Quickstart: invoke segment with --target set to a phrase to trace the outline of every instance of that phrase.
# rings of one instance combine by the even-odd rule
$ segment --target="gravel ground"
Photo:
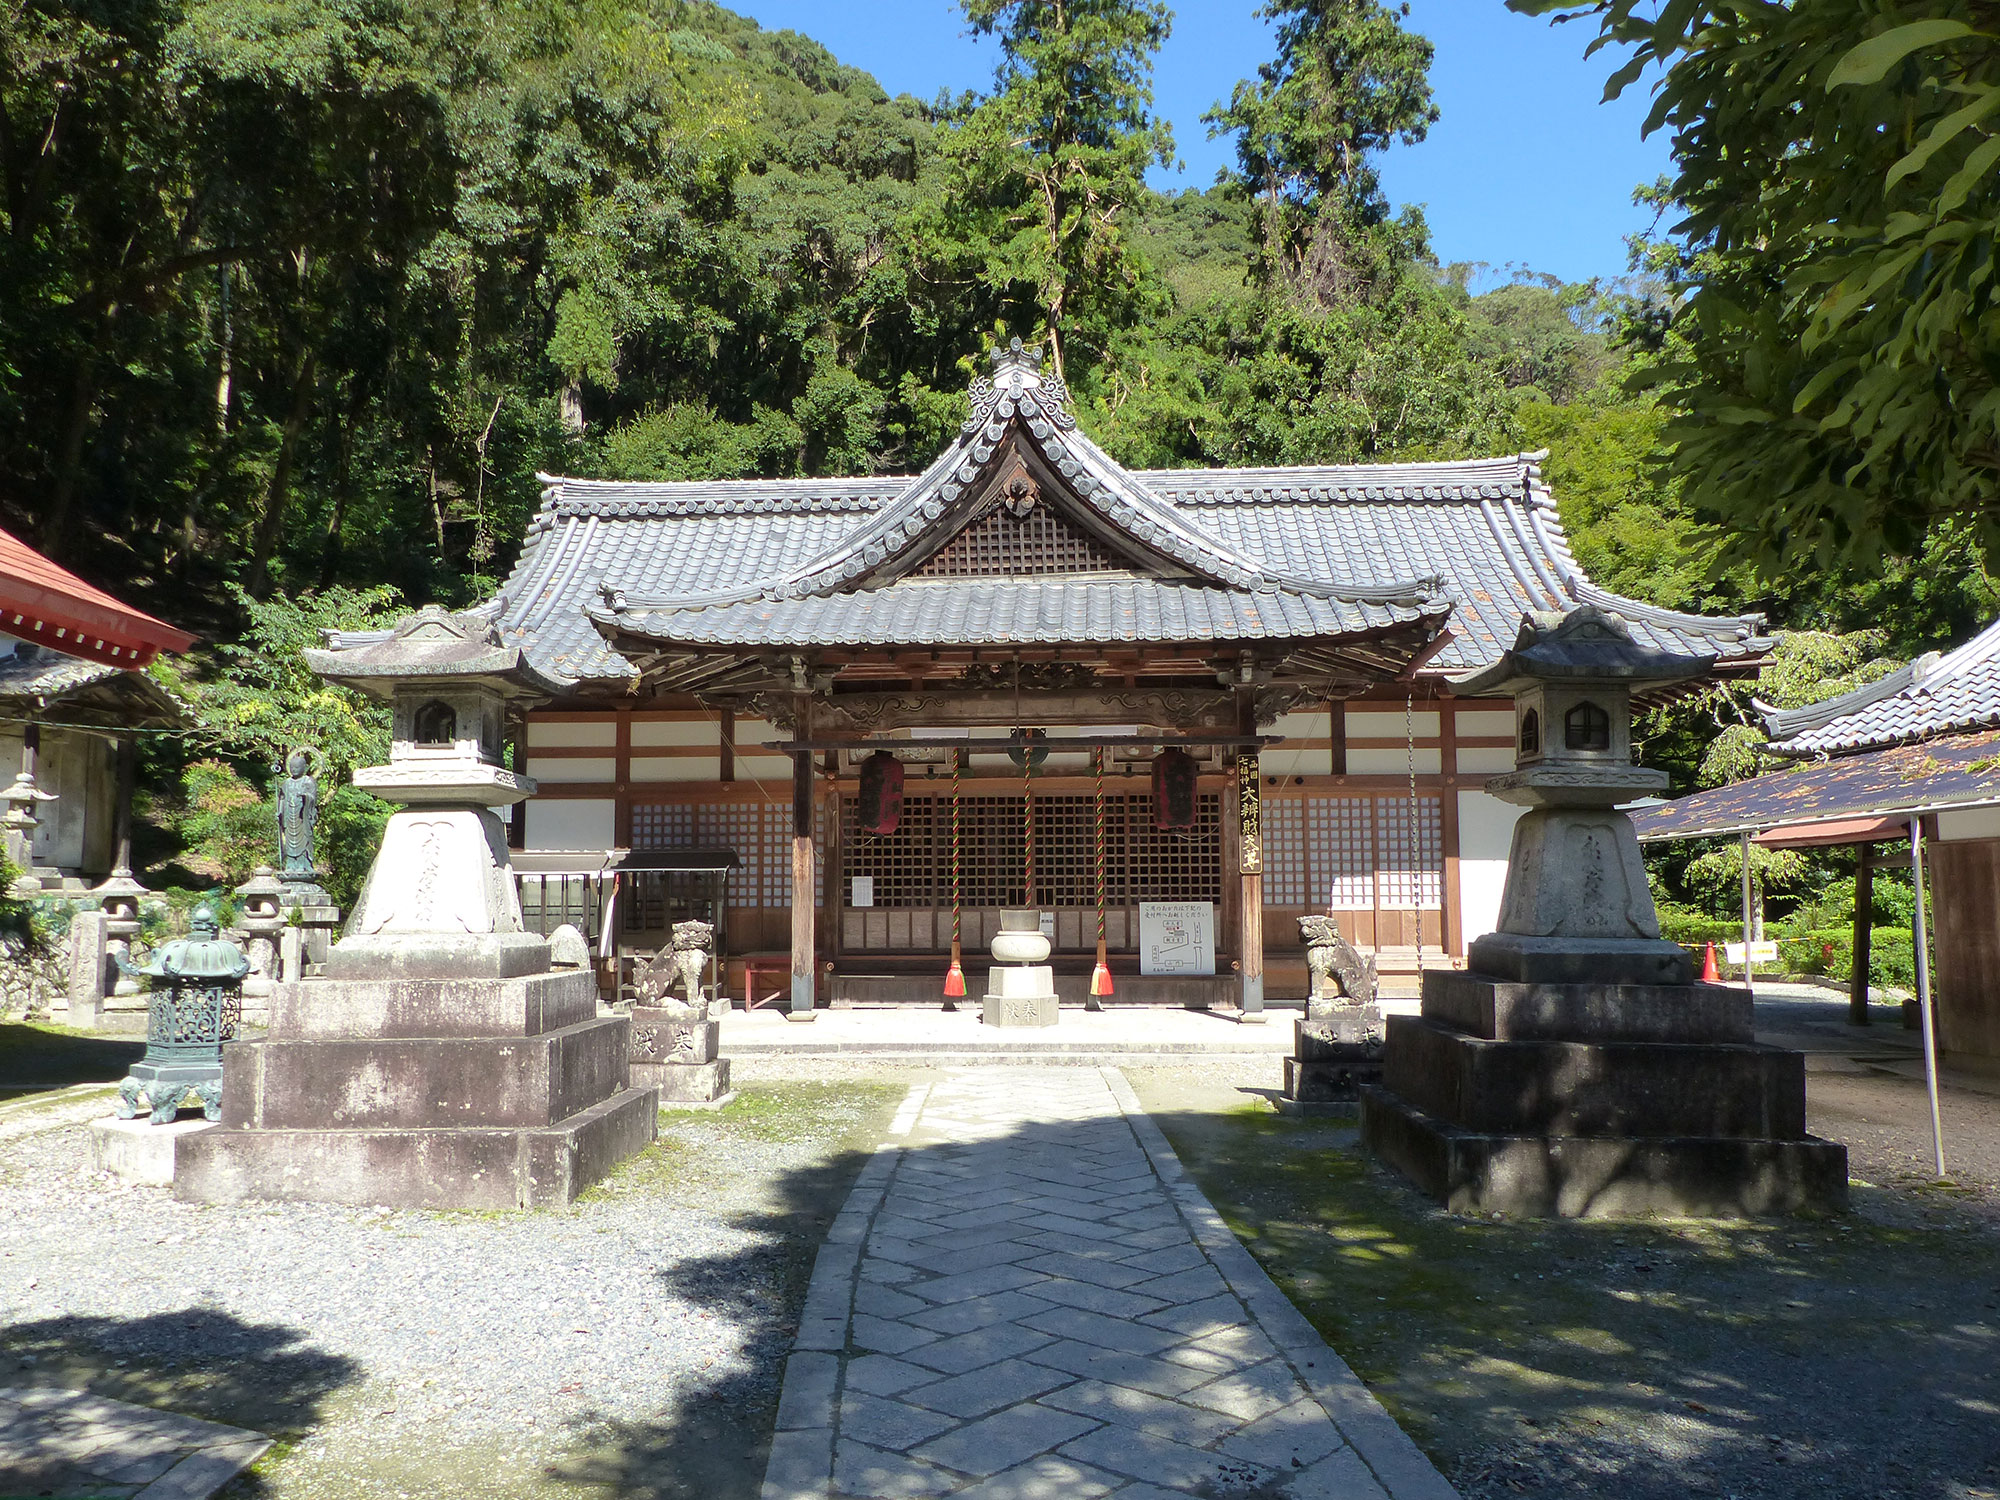
[[[663,1141],[565,1212],[463,1214],[296,1205],[194,1206],[90,1170],[84,1129],[67,1124],[10,1140],[0,1172],[0,1382],[70,1384],[288,1437],[239,1492],[284,1497],[372,1495],[755,1494],[784,1356],[820,1232],[906,1085],[880,1078],[757,1090],[723,1113],[663,1116]]]

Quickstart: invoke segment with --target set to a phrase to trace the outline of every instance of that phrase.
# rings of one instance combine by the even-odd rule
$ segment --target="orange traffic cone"
[[[1702,970],[1700,978],[1703,983],[1720,983],[1720,977],[1715,944],[1712,940],[1706,943]]]

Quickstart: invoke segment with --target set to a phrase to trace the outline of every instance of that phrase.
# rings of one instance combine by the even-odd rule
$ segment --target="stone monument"
[[[980,1015],[985,1025],[1009,1027],[1024,1026],[1040,1027],[1058,1024],[1059,1010],[1052,969],[1046,962],[1051,950],[1050,940],[1041,931],[1039,910],[1002,910],[999,929],[989,947],[995,962],[988,974],[987,988]]]
[[[266,1039],[230,1045],[224,1057],[223,1128],[182,1143],[175,1193],[193,1201],[280,1198],[444,1208],[535,1207],[562,1203],[655,1137],[656,1093],[629,1084],[627,1017],[598,1017],[594,976],[582,969],[553,970],[547,941],[525,930],[502,827],[492,809],[531,796],[535,784],[503,765],[504,716],[510,702],[532,701],[553,691],[480,613],[455,615],[432,606],[381,632],[335,633],[306,659],[320,675],[390,700],[393,742],[388,765],[360,770],[355,783],[402,806],[392,817],[344,935],[328,954],[322,975],[274,986]]]
[[[730,1061],[719,1056],[720,1029],[718,1007],[726,1007],[726,998],[709,999],[703,988],[703,974],[714,953],[714,929],[707,921],[687,920],[674,925],[669,947],[660,951],[638,978],[636,999],[631,1009],[631,1068],[634,1085],[657,1086],[662,1104],[721,1104],[733,1096],[729,1084]],[[686,999],[675,1000],[674,987],[680,987]]]
[[[1420,1015],[1389,1018],[1382,1085],[1362,1089],[1362,1136],[1369,1147],[1454,1211],[1538,1216],[1747,1215],[1841,1208],[1847,1199],[1846,1150],[1806,1134],[1803,1055],[1755,1043],[1748,993],[1694,981],[1689,953],[1661,937],[1636,834],[1619,804],[1666,787],[1665,774],[1633,765],[1630,740],[1631,696],[1702,677],[1713,660],[1640,646],[1618,615],[1586,605],[1563,615],[1527,615],[1512,651],[1455,685],[1464,695],[1514,694],[1518,768],[1485,783],[1490,794],[1528,808],[1514,834],[1498,929],[1471,944],[1468,972],[1426,972]]]
[[[1384,1035],[1374,960],[1361,955],[1343,936],[1333,915],[1302,915],[1297,921],[1310,976],[1306,1015],[1295,1023],[1295,1054],[1286,1060],[1284,1091],[1276,1106],[1286,1114],[1348,1113],[1358,1101],[1362,1085],[1380,1082]]]

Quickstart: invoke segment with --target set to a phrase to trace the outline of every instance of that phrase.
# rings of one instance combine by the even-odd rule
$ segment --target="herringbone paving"
[[[1314,1500],[1436,1500],[1453,1492],[1222,1225],[1115,1069],[989,1067],[912,1090],[885,1146],[863,1172],[821,1252],[783,1389],[764,1500],[957,1496],[969,1500],[1149,1500],[1174,1495]]]

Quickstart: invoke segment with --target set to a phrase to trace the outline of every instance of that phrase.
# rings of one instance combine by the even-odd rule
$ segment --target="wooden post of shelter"
[[[1873,868],[1870,845],[1860,845],[1855,882],[1855,887],[1849,1010],[1850,1025],[1865,1026],[1869,1024],[1869,982],[1871,962]]]
[[[129,875],[131,867],[132,818],[136,776],[136,737],[130,730],[119,735],[116,751],[116,798],[114,810],[114,851],[111,873]]]

